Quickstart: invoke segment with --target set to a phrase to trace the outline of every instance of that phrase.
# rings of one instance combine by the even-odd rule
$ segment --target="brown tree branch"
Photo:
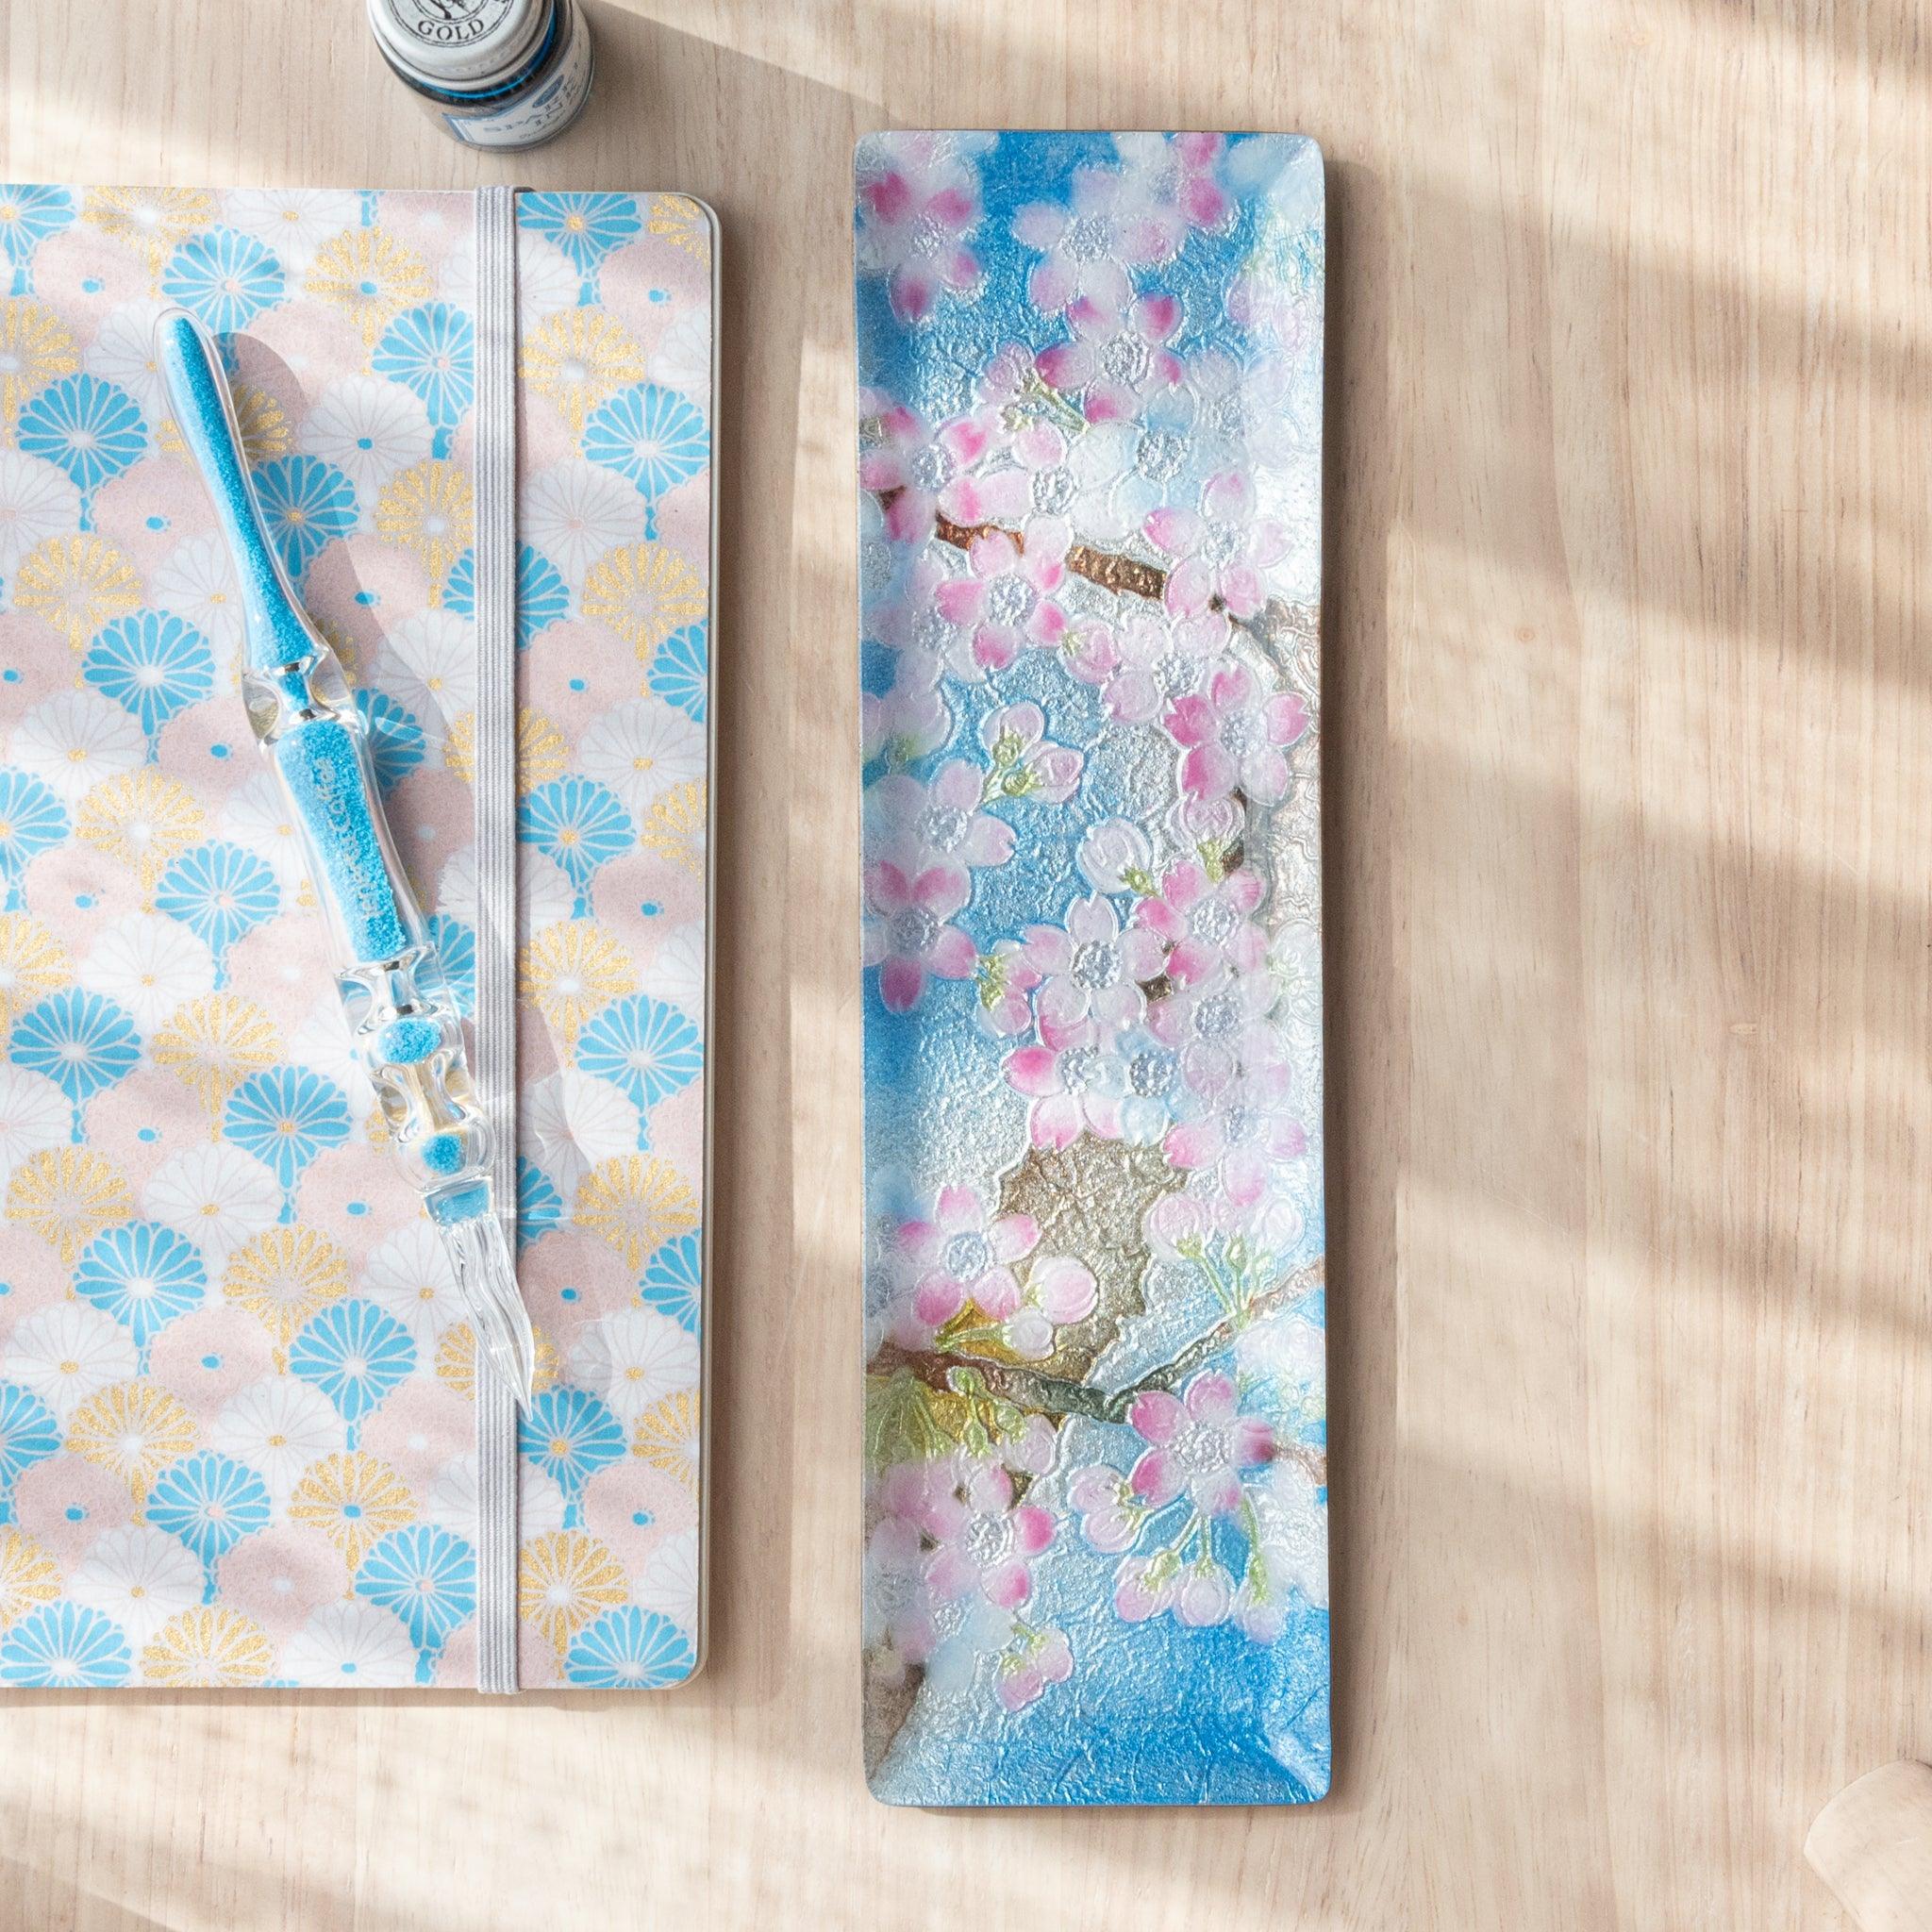
[[[1164,597],[1169,573],[1154,563],[1120,553],[1100,550],[1081,543],[1070,547],[1065,561],[1070,572],[1111,592],[1134,594],[1158,603]],[[1311,632],[1316,620],[1313,608],[1271,599],[1261,613],[1252,619],[1229,618],[1230,624],[1266,643],[1274,632]],[[962,525],[936,511],[934,536],[951,546],[967,552],[981,536],[1003,536],[1024,554],[1024,532],[992,523]],[[882,508],[889,508],[900,492],[896,488],[876,492]],[[1209,608],[1219,612],[1225,608],[1218,594],[1209,599]]]
[[[941,1393],[958,1394],[952,1378],[956,1371],[971,1371],[994,1396],[1028,1412],[1062,1417],[1076,1414],[1106,1423],[1125,1423],[1137,1396],[1154,1390],[1173,1391],[1257,1321],[1301,1300],[1324,1279],[1324,1262],[1319,1258],[1263,1291],[1240,1315],[1225,1318],[1165,1361],[1119,1391],[1106,1391],[1083,1381],[1053,1375],[1024,1365],[955,1350],[908,1350],[889,1341],[880,1347],[870,1366],[871,1372],[889,1374],[904,1370]],[[1308,1445],[1291,1442],[1279,1445],[1276,1453],[1298,1461],[1317,1484],[1325,1482],[1325,1454]]]

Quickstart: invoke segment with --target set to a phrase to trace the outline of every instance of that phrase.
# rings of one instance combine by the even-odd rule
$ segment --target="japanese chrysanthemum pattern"
[[[150,332],[165,305],[187,306],[219,337],[264,509],[282,555],[358,688],[390,813],[461,1006],[473,1005],[479,924],[474,857],[475,255],[464,195],[7,187],[0,317],[0,1685],[375,1687],[474,1681],[477,1543],[474,1345],[441,1246],[385,1151],[383,1123],[347,1040],[293,831],[250,738],[235,678],[241,611],[227,559],[155,375]],[[526,1685],[652,1686],[688,1675],[697,1654],[704,1074],[710,282],[708,221],[679,197],[525,195],[520,204],[520,702],[523,1284],[540,1340],[540,1399],[523,1426],[522,1679]]]
[[[1274,136],[891,133],[862,142],[857,160],[861,526],[867,1267],[866,1747],[874,1790],[906,1803],[1298,1802],[1328,1788],[1317,704],[1324,196],[1311,143]]]

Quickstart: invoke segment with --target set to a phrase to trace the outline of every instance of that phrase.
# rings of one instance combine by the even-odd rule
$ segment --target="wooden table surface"
[[[534,157],[479,159],[440,136],[382,71],[353,0],[4,0],[3,164],[9,179],[681,187],[719,208],[724,254],[714,1572],[713,1661],[691,1690],[642,1700],[17,1698],[0,1707],[0,1924],[8,1932],[824,1927],[1335,1928],[1348,1932],[1828,1927],[1846,1923],[1800,1859],[1808,1820],[1854,1774],[1932,1745],[1932,1353],[1926,1346],[1932,672],[1918,625],[1932,439],[1932,49],[1911,0],[608,0],[594,9],[602,77],[590,117]],[[1298,1812],[921,1815],[875,1807],[859,1778],[856,1641],[858,1362],[855,688],[847,160],[856,134],[885,124],[1299,128],[1331,164],[1327,789],[1338,1787],[1327,1805]]]

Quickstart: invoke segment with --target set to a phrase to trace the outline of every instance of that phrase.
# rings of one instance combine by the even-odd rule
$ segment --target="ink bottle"
[[[593,64],[591,34],[576,0],[366,0],[371,26],[387,63],[457,140],[470,145],[505,151],[531,148],[557,137],[576,118],[591,92]]]

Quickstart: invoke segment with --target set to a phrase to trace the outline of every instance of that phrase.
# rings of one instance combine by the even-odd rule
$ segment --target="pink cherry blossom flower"
[[[1217,1171],[1226,1199],[1239,1209],[1258,1204],[1280,1163],[1307,1152],[1307,1131],[1290,1105],[1291,1077],[1286,1061],[1272,1060],[1241,1068],[1208,1112],[1174,1126],[1162,1143],[1171,1164],[1185,1172]]]
[[[927,1551],[921,1525],[935,1468],[933,1464],[901,1463],[883,1472],[874,1494],[881,1514],[867,1540],[864,1636],[868,1648],[885,1642],[893,1660],[903,1666],[922,1666],[933,1653],[939,1638],[931,1593],[924,1574]]]
[[[1134,420],[1150,400],[1178,389],[1184,374],[1181,360],[1167,345],[1178,329],[1182,313],[1179,300],[1172,294],[1149,294],[1134,300],[1122,312],[1081,296],[1066,309],[1073,339],[1041,351],[1036,361],[1042,379],[1063,393],[1081,395],[1083,412],[1092,424]]]
[[[1228,1571],[1206,1551],[1184,1562],[1174,1550],[1163,1550],[1148,1557],[1128,1557],[1116,1571],[1114,1600],[1116,1612],[1124,1621],[1138,1622],[1170,1611],[1179,1623],[1193,1627],[1210,1627],[1227,1619],[1235,1587]]]
[[[866,872],[868,912],[863,934],[863,963],[879,966],[879,996],[890,1012],[908,1012],[922,998],[928,974],[956,979],[972,975],[977,956],[970,938],[948,921],[966,905],[970,891],[967,874],[959,866],[933,865],[912,876],[889,860],[880,860]]]
[[[1194,439],[1204,457],[1218,473],[1241,474],[1277,468],[1308,449],[1316,428],[1307,412],[1319,400],[1298,391],[1292,357],[1251,344],[1248,354],[1239,359],[1219,351],[1206,351],[1187,362],[1183,386],[1191,409]]]
[[[1029,1134],[1035,1147],[1057,1149],[1068,1147],[1086,1130],[1107,1139],[1120,1139],[1120,1097],[1125,1084],[1125,1069],[1119,1054],[1104,1044],[1098,1027],[1089,1019],[1066,1028],[1058,1046],[1040,1044],[1023,1048],[1008,1057],[1003,1069],[1008,1083],[1033,1102],[1029,1111]]]
[[[1180,845],[1219,864],[1244,842],[1248,815],[1242,800],[1232,796],[1208,797],[1184,791],[1170,811],[1169,823]]]
[[[1277,1449],[1274,1429],[1263,1417],[1241,1413],[1237,1389],[1230,1376],[1207,1371],[1195,1376],[1179,1397],[1164,1390],[1148,1390],[1136,1397],[1128,1411],[1128,1421],[1148,1443],[1129,1473],[1128,1487],[1151,1512],[1186,1492],[1198,1511],[1207,1516],[1231,1515],[1241,1507],[1241,1473],[1271,1463]]]
[[[1162,500],[1164,485],[1174,479],[1185,449],[1174,433],[1119,420],[1094,423],[1071,437],[1058,422],[1042,417],[1027,422],[1013,437],[1010,453],[1035,512],[1067,518],[1089,542],[1109,546],[1124,544],[1140,533],[1146,517]]]
[[[867,762],[882,758],[890,765],[904,766],[939,749],[951,738],[954,720],[935,680],[916,675],[908,658],[908,668],[885,693],[864,693],[861,707],[862,754]]]
[[[878,417],[880,441],[860,454],[860,486],[877,495],[883,505],[886,532],[894,541],[915,543],[931,539],[939,515],[957,525],[974,525],[1024,508],[1024,479],[1011,470],[987,475],[987,467],[1005,451],[1008,439],[996,409],[983,408],[932,428],[910,408],[900,406],[885,409]]]
[[[992,759],[993,770],[989,786],[994,794],[1014,798],[1033,796],[1051,804],[1064,803],[1075,791],[1085,760],[1080,751],[1046,739],[1044,713],[1037,704],[1023,702],[1006,706],[989,714],[979,725],[979,740]]]
[[[976,1593],[1000,1610],[1014,1611],[1031,1596],[1031,1561],[1051,1544],[1057,1526],[1052,1511],[1036,1503],[1016,1501],[1012,1476],[996,1459],[960,1457],[957,1484],[944,1494],[930,1494],[920,1526],[937,1546],[926,1566],[926,1577],[938,1598],[953,1603]]]
[[[969,551],[969,574],[939,582],[933,593],[936,608],[949,623],[970,628],[972,659],[981,672],[1006,670],[1025,645],[1057,646],[1066,635],[1071,619],[1056,598],[1068,578],[1065,560],[1071,542],[1071,528],[1059,518],[1037,518],[1025,525],[1024,550],[1006,530],[986,531],[974,541]]]
[[[904,773],[891,773],[876,780],[866,791],[867,848],[914,874],[935,865],[958,872],[963,880],[968,870],[1003,864],[1012,856],[1015,836],[1012,827],[982,808],[982,776],[978,768],[962,760],[948,760],[924,784]]]
[[[1008,1039],[1027,1031],[1032,1024],[1031,993],[1041,976],[1024,958],[1022,941],[1007,939],[997,941],[991,952],[981,956],[977,974],[975,1015],[982,1028],[996,1038]]]
[[[1036,1006],[1041,1040],[1054,1049],[1073,1041],[1079,1027],[1091,1019],[1107,1034],[1137,1024],[1144,1012],[1145,999],[1140,982],[1155,979],[1165,968],[1165,948],[1158,934],[1137,924],[1124,931],[1119,915],[1109,898],[1097,894],[1074,904],[1063,927],[1039,925],[1026,928],[1023,938],[1024,957],[1041,977]]]
[[[1215,176],[1227,144],[1224,134],[1190,132],[1171,134],[1122,134],[1115,138],[1127,177],[1155,198],[1173,203],[1191,227],[1212,228],[1221,225],[1231,211],[1232,202]]]
[[[1225,146],[1225,136],[1219,133],[1189,133],[1172,134],[1168,143],[1178,172],[1173,197],[1191,225],[1205,228],[1218,226],[1228,215],[1232,203],[1214,176]]]
[[[902,321],[916,323],[928,319],[942,290],[963,294],[977,283],[980,264],[964,241],[982,218],[976,172],[947,137],[903,133],[872,138],[862,146],[859,160],[858,258],[861,274],[886,274],[891,306]]]
[[[888,590],[866,607],[864,617],[867,637],[937,671],[941,659],[950,656],[956,630],[939,612],[936,602],[937,589],[963,572],[966,560],[949,546],[935,543],[922,547],[903,561]]]
[[[1154,936],[1167,948],[1163,968],[1176,986],[1193,986],[1225,964],[1240,972],[1256,972],[1266,958],[1267,939],[1250,917],[1261,902],[1262,882],[1257,870],[1239,865],[1215,881],[1203,862],[1190,859],[1170,868],[1160,880],[1158,892],[1139,898],[1131,913],[1134,926]]]
[[[1097,1283],[1090,1269],[1074,1258],[1056,1256],[1036,1261],[1029,1271],[1021,1306],[1007,1318],[1002,1333],[1007,1346],[1023,1360],[1043,1360],[1056,1353],[1058,1328],[1084,1320],[1097,1305]]]
[[[914,1288],[913,1311],[924,1327],[936,1331],[971,1303],[994,1321],[1003,1321],[1022,1307],[1024,1295],[1012,1264],[1031,1253],[1041,1238],[1038,1224],[1026,1214],[996,1215],[974,1188],[950,1185],[940,1191],[932,1219],[905,1223],[900,1233],[900,1243],[920,1272]]]
[[[1140,892],[1153,890],[1152,874],[1154,855],[1151,841],[1142,827],[1125,819],[1116,818],[1094,823],[1083,835],[1075,858],[1080,874],[1094,891],[1108,893],[1129,891]]]
[[[1077,1514],[1079,1533],[1091,1547],[1106,1555],[1126,1551],[1135,1542],[1148,1516],[1147,1510],[1120,1472],[1107,1465],[1090,1465],[1074,1472],[1067,1482],[1067,1499]]]
[[[1125,723],[1147,724],[1199,689],[1208,666],[1219,656],[1225,640],[1225,626],[1177,625],[1158,611],[1130,611],[1116,626],[1087,626],[1070,640],[1065,650],[1068,668],[1081,681],[1101,687],[1104,705],[1109,715]]]
[[[1180,246],[1187,226],[1176,209],[1127,181],[1117,169],[1088,166],[1074,171],[1068,206],[1035,204],[1019,209],[1011,232],[1024,245],[1045,255],[1029,275],[1028,294],[1036,308],[1058,315],[1082,296],[1107,309],[1123,310],[1132,298],[1131,269],[1170,261]]]
[[[1065,1681],[1073,1672],[1073,1655],[1064,1631],[1051,1627],[1021,1634],[1014,1649],[1001,1657],[996,1682],[996,1692],[1003,1707],[1015,1715],[1038,1701],[1050,1684]]]
[[[1184,750],[1181,776],[1186,791],[1206,797],[1224,797],[1238,788],[1259,804],[1277,804],[1288,792],[1290,774],[1285,750],[1306,732],[1310,722],[1307,707],[1298,695],[1282,691],[1265,694],[1244,664],[1228,664],[1214,675],[1208,692],[1181,698],[1171,709],[1165,722],[1168,732]]]
[[[1239,973],[1224,964],[1197,980],[1179,986],[1149,1007],[1146,1029],[1164,1046],[1180,1056],[1183,1077],[1194,1091],[1209,1101],[1223,1091],[1240,1066],[1267,1059],[1276,1047],[1266,1019],[1274,995],[1273,980],[1265,971]]]
[[[1276,521],[1256,517],[1253,482],[1241,471],[1226,470],[1209,478],[1203,487],[1200,511],[1175,507],[1158,508],[1144,521],[1143,534],[1175,562],[1168,574],[1163,600],[1176,618],[1197,621],[1219,609],[1240,620],[1255,616],[1265,602],[1262,573],[1288,553],[1289,532]]]

